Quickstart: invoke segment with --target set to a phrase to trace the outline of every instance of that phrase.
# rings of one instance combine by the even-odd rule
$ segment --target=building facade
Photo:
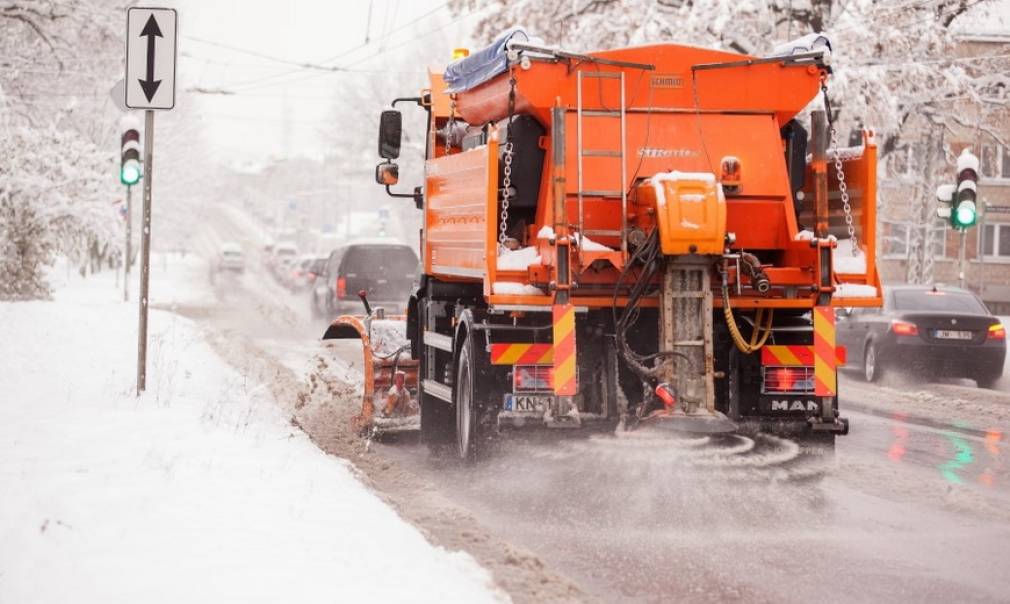
[[[948,123],[943,127],[932,126],[927,119],[917,119],[904,138],[913,141],[897,148],[887,155],[881,167],[878,220],[878,264],[884,283],[925,282],[950,285],[961,283],[961,264],[959,260],[960,233],[952,228],[948,220],[936,217],[935,189],[937,185],[956,181],[956,157],[967,147],[981,159],[978,188],[979,216],[977,225],[965,232],[964,286],[980,295],[995,314],[1010,314],[1010,114],[990,108],[963,106],[964,123],[977,122],[975,127]],[[999,56],[1005,72],[1010,67],[1010,36],[1009,32],[960,36],[957,53],[960,57]]]

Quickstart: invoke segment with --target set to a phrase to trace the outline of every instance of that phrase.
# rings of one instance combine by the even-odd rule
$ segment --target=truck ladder
[[[594,236],[620,237],[622,257],[627,260],[627,192],[626,181],[627,177],[626,150],[626,104],[625,75],[623,71],[586,71],[578,70],[577,75],[577,184],[578,210],[579,214],[578,231],[581,237]],[[621,227],[619,233],[612,230],[585,230],[584,225],[584,197],[591,197],[607,199],[620,199],[621,207]],[[604,157],[617,159],[620,163],[620,182],[615,189],[585,190],[583,157]],[[585,118],[620,119],[620,140],[619,149],[584,149],[583,127]],[[605,107],[590,109],[585,108],[583,102],[583,85],[586,78],[599,80],[598,85],[602,89],[603,81],[609,79],[618,80],[620,87],[620,102],[619,109],[609,109]]]

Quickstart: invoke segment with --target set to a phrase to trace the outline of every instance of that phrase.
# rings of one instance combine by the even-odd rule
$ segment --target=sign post
[[[171,110],[175,103],[175,88],[177,25],[177,14],[175,10],[162,8],[130,8],[127,12],[127,53],[125,87],[126,91],[125,103],[128,108],[145,110],[145,122],[143,140],[143,210],[141,242],[141,275],[139,307],[137,385],[138,396],[146,387],[147,326],[148,322],[153,162],[154,110]]]

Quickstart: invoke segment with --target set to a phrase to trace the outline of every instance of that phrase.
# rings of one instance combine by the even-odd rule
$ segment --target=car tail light
[[[997,324],[990,325],[988,329],[987,336],[987,340],[1006,340],[1006,330],[1004,326],[1000,323],[995,323]]]
[[[809,366],[763,366],[763,385],[762,390],[764,394],[809,394],[814,392],[814,368]]]
[[[346,279],[343,277],[338,277],[336,284],[336,296],[341,299],[346,297]]]
[[[513,372],[513,392],[528,392],[549,391],[553,391],[553,367],[542,365],[532,365],[528,366],[515,366]]]
[[[904,321],[894,320],[891,324],[891,330],[895,335],[904,336],[918,336],[918,327],[913,323]]]

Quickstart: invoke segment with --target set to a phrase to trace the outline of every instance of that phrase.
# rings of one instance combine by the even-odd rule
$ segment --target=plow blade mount
[[[706,434],[717,434],[733,432],[737,430],[738,426],[724,414],[717,411],[709,412],[704,410],[691,414],[687,414],[680,410],[672,411],[657,411],[642,419],[635,430],[647,430],[654,433],[670,432],[675,433]]]
[[[324,340],[356,339],[360,341],[362,360],[362,395],[360,412],[352,421],[352,427],[356,432],[378,434],[420,430],[419,408],[417,402],[417,379],[418,361],[411,359],[409,342],[406,338],[406,318],[402,316],[388,316],[382,319],[358,316],[340,316],[331,323],[323,337]]]

